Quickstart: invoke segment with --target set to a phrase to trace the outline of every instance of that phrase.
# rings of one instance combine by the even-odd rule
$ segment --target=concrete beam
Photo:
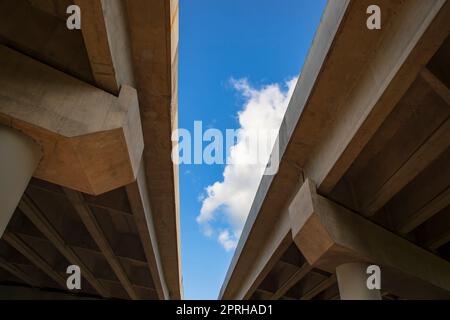
[[[420,75],[428,84],[435,92],[438,95],[448,104],[446,105],[450,105],[450,88],[438,78],[429,70],[426,68],[424,68],[421,73]]]
[[[142,162],[136,181],[126,187],[127,194],[131,209],[133,213],[133,218],[137,227],[140,239],[143,246],[148,265],[159,299],[169,299],[169,292],[166,282],[160,254],[160,247],[159,247],[154,224],[154,215],[151,209],[148,192],[145,174],[145,169]]]
[[[279,152],[281,161],[277,175],[264,175],[261,180],[237,247],[221,289],[220,299],[238,299],[243,297],[242,287],[250,288],[251,278],[255,271],[248,266],[261,259],[263,254],[269,260],[272,249],[269,245],[267,250],[261,244],[261,239],[265,239],[273,232],[274,226],[283,225],[280,229],[284,235],[274,237],[282,239],[290,232],[289,219],[285,209],[291,198],[293,191],[303,183],[303,173],[301,168],[314,142],[306,141],[310,137],[314,138],[321,123],[316,124],[316,116],[311,116],[307,109],[306,103],[311,100],[309,96],[312,92],[323,70],[331,70],[323,66],[329,58],[329,53],[346,15],[350,1],[329,1],[322,18],[322,22],[319,27],[307,58],[304,67],[280,128],[279,137]],[[292,142],[296,127],[298,127],[299,135],[303,140]],[[306,112],[305,126],[296,126],[298,122],[305,118]],[[325,92],[321,92],[318,96],[323,96]]]
[[[0,257],[0,268],[2,268],[10,273],[27,284],[33,287],[36,287],[37,285],[36,281],[31,277],[23,271],[13,264]]]
[[[130,298],[134,300],[138,299],[139,297],[137,293],[129,279],[127,274],[110,245],[105,234],[88,205],[84,203],[84,199],[82,194],[76,191],[64,188],[64,192],[85,226],[92,238],[95,242],[118,279]]]
[[[420,225],[414,232],[416,238],[422,243],[424,243],[424,246],[432,250],[436,250],[450,241],[450,206],[448,206],[438,213],[431,219]],[[448,189],[446,192],[448,193]]]
[[[110,293],[95,276],[86,265],[78,256],[74,250],[69,246],[65,242],[54,227],[40,210],[26,194],[18,206],[21,211],[34,225],[54,246],[71,264],[79,266],[82,271],[82,275],[90,284],[102,297],[107,298],[111,297]],[[64,284],[63,288],[66,288],[65,283]]]
[[[114,94],[118,94],[122,85],[134,86],[134,79],[130,40],[129,39],[127,15],[124,1],[120,0],[110,1],[106,0],[75,0],[74,3],[80,6],[82,14],[81,25],[81,30],[88,55],[93,75],[96,85],[105,90]]]
[[[280,286],[277,290],[270,298],[272,300],[277,300],[281,298],[287,292],[306,276],[312,269],[312,268],[308,263],[304,263],[287,281]]]
[[[143,151],[143,141],[137,94],[133,88],[126,86],[122,87],[119,97],[114,96],[0,45],[0,124],[18,129],[38,142],[43,150],[43,158],[35,173],[35,177],[76,190],[95,195],[109,191],[134,181]]]
[[[80,30],[69,30],[66,25],[66,9],[68,5],[72,4],[73,0],[55,0],[50,3],[50,0],[45,1],[39,0],[18,0],[16,1],[0,0],[0,43],[21,52],[55,68],[88,83],[94,83],[88,57],[84,45],[82,34]],[[57,13],[63,13],[60,17]]]
[[[315,188],[309,179],[307,180],[296,195],[289,208],[292,225],[292,235],[295,243],[310,264],[314,267],[332,273],[342,264],[353,262],[362,262],[373,263],[381,266],[385,276],[389,277],[391,269],[416,279],[417,284],[425,282],[429,291],[430,285],[436,289],[436,295],[442,294],[450,296],[450,263],[404,239],[397,235],[388,231],[359,215],[317,194]],[[384,281],[388,285],[395,286],[392,281]],[[417,293],[427,297],[424,290]],[[387,291],[392,292],[397,289],[394,287]]]
[[[46,13],[54,16],[57,17],[62,20],[66,18],[67,14],[66,15],[66,10],[69,5],[73,4],[73,0],[25,0],[28,2],[33,6]]]
[[[377,1],[383,12],[383,26],[381,30],[373,31],[366,28],[366,8],[373,3],[369,0],[355,1],[329,1],[279,131],[279,142],[280,166],[277,176],[263,176],[249,214],[237,248],[223,285],[221,297],[237,298],[242,283],[248,283],[253,270],[248,267],[262,255],[269,254],[260,243],[272,229],[284,220],[284,212],[295,195],[305,176],[310,177],[319,184],[325,193],[332,190],[394,105],[399,92],[406,89],[448,35],[450,2],[446,1]]]
[[[230,281],[227,286],[223,285],[219,295],[219,299],[224,300],[235,300],[250,299],[255,291],[289,247],[293,242],[291,232],[290,218],[287,210],[279,213],[279,219],[277,223],[271,226],[270,231],[268,231],[260,242],[252,245],[249,249],[254,255],[252,260],[246,259],[240,262],[239,269],[234,272],[233,277]]]
[[[447,119],[428,139],[425,143],[422,144],[402,166],[398,171],[387,180],[381,188],[372,194],[361,194],[359,200],[361,201],[360,210],[367,216],[372,216],[379,210],[396,194],[412,181],[417,176],[444,153],[450,145],[450,119]],[[411,226],[418,222],[420,223],[426,220],[426,216],[431,217],[434,210],[429,210],[425,209],[426,214],[419,212],[410,225],[404,226],[401,228],[400,232],[406,233]],[[427,205],[432,206],[446,201],[445,194],[442,199],[436,199],[436,202],[432,202]]]
[[[12,233],[4,233],[3,240],[4,240],[18,251],[29,260],[38,268],[42,271],[63,289],[67,289],[66,285],[66,281],[59,273],[55,271],[53,267],[46,261],[32,248],[27,244],[18,236]]]
[[[335,284],[337,279],[336,278],[336,274],[335,276],[334,274],[329,277],[321,282],[301,297],[300,300],[310,300],[312,299],[325,290],[329,288]]]
[[[136,87],[138,91],[145,147],[143,159],[145,166],[145,173],[156,233],[160,250],[163,271],[171,299],[182,299],[181,267],[180,260],[179,212],[178,166],[173,164],[171,156],[173,146],[171,139],[172,130],[177,128],[177,114],[178,32],[178,1],[174,0],[170,1],[126,0],[126,5],[130,30],[130,38],[132,49],[136,83]]]
[[[330,193],[365,146],[428,62],[440,47],[450,33],[450,3],[444,0],[428,1],[388,1],[377,2],[383,13],[383,28],[375,32],[368,30],[362,25],[347,33],[354,41],[363,42],[370,38],[372,42],[367,44],[366,52],[371,52],[364,57],[361,53],[342,73],[334,73],[335,78],[345,86],[341,92],[347,90],[347,94],[338,94],[338,98],[327,101],[335,105],[323,104],[324,113],[316,109],[315,111],[326,124],[323,128],[327,138],[320,141],[309,158],[305,168],[306,175],[316,182],[320,193],[325,194]],[[367,8],[370,1],[353,1],[352,6]],[[365,67],[358,71],[352,68],[365,59]],[[352,78],[347,81],[342,81],[347,75]],[[359,13],[358,19],[367,19]],[[346,60],[352,56],[347,54]],[[358,52],[353,47],[352,52]],[[369,208],[370,212],[375,208]]]

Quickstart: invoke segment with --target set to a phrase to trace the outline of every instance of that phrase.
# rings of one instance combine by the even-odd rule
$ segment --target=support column
[[[32,176],[37,166],[42,155],[40,146],[27,136],[16,130],[0,125],[0,218],[0,237],[2,236]]]
[[[368,289],[367,284],[367,279],[369,275],[366,272],[369,265],[365,263],[348,263],[339,266],[336,268],[336,272],[341,300],[381,300],[381,295],[380,290],[372,290]]]

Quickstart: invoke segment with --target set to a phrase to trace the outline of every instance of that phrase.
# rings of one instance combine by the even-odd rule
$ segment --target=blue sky
[[[286,81],[298,76],[311,43],[325,5],[326,0],[180,0],[179,87],[179,127],[193,131],[194,121],[202,121],[204,129],[212,127],[222,130],[240,128],[238,112],[243,110],[251,98],[243,95],[244,85],[255,93],[253,101],[261,101],[256,98],[272,92],[285,99],[288,89]],[[204,189],[216,182],[223,181],[224,165],[184,165],[180,165],[180,200],[182,269],[185,299],[216,299],[233,254],[233,249],[225,250],[224,245],[219,242],[217,235],[206,236],[203,227],[196,220],[202,208],[202,201],[207,195]],[[217,233],[227,228],[233,230],[224,207],[220,206],[216,210],[213,226]],[[231,79],[240,80],[241,86],[237,86]],[[275,87],[267,87],[272,84],[279,84]]]

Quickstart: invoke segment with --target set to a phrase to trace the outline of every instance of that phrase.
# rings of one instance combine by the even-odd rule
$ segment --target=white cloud
[[[242,160],[249,157],[248,141],[242,138],[250,131],[261,129],[278,131],[297,80],[297,78],[287,81],[282,87],[278,84],[272,84],[256,89],[250,85],[246,79],[231,80],[231,84],[243,97],[245,102],[242,109],[238,114],[240,127],[236,144],[230,148],[229,159],[223,173],[223,181],[216,182],[206,188],[206,196],[203,200],[200,213],[197,217],[197,221],[202,227],[205,234],[209,236],[217,235],[218,242],[228,251],[235,248],[251,206],[264,170],[265,166],[257,165],[242,164]],[[273,147],[269,147],[264,157],[268,160]],[[220,223],[220,227],[213,226]]]
[[[235,249],[238,240],[234,235],[230,235],[230,234],[229,230],[224,230],[220,232],[218,238],[219,243],[223,246],[226,251],[230,251],[234,249]]]

